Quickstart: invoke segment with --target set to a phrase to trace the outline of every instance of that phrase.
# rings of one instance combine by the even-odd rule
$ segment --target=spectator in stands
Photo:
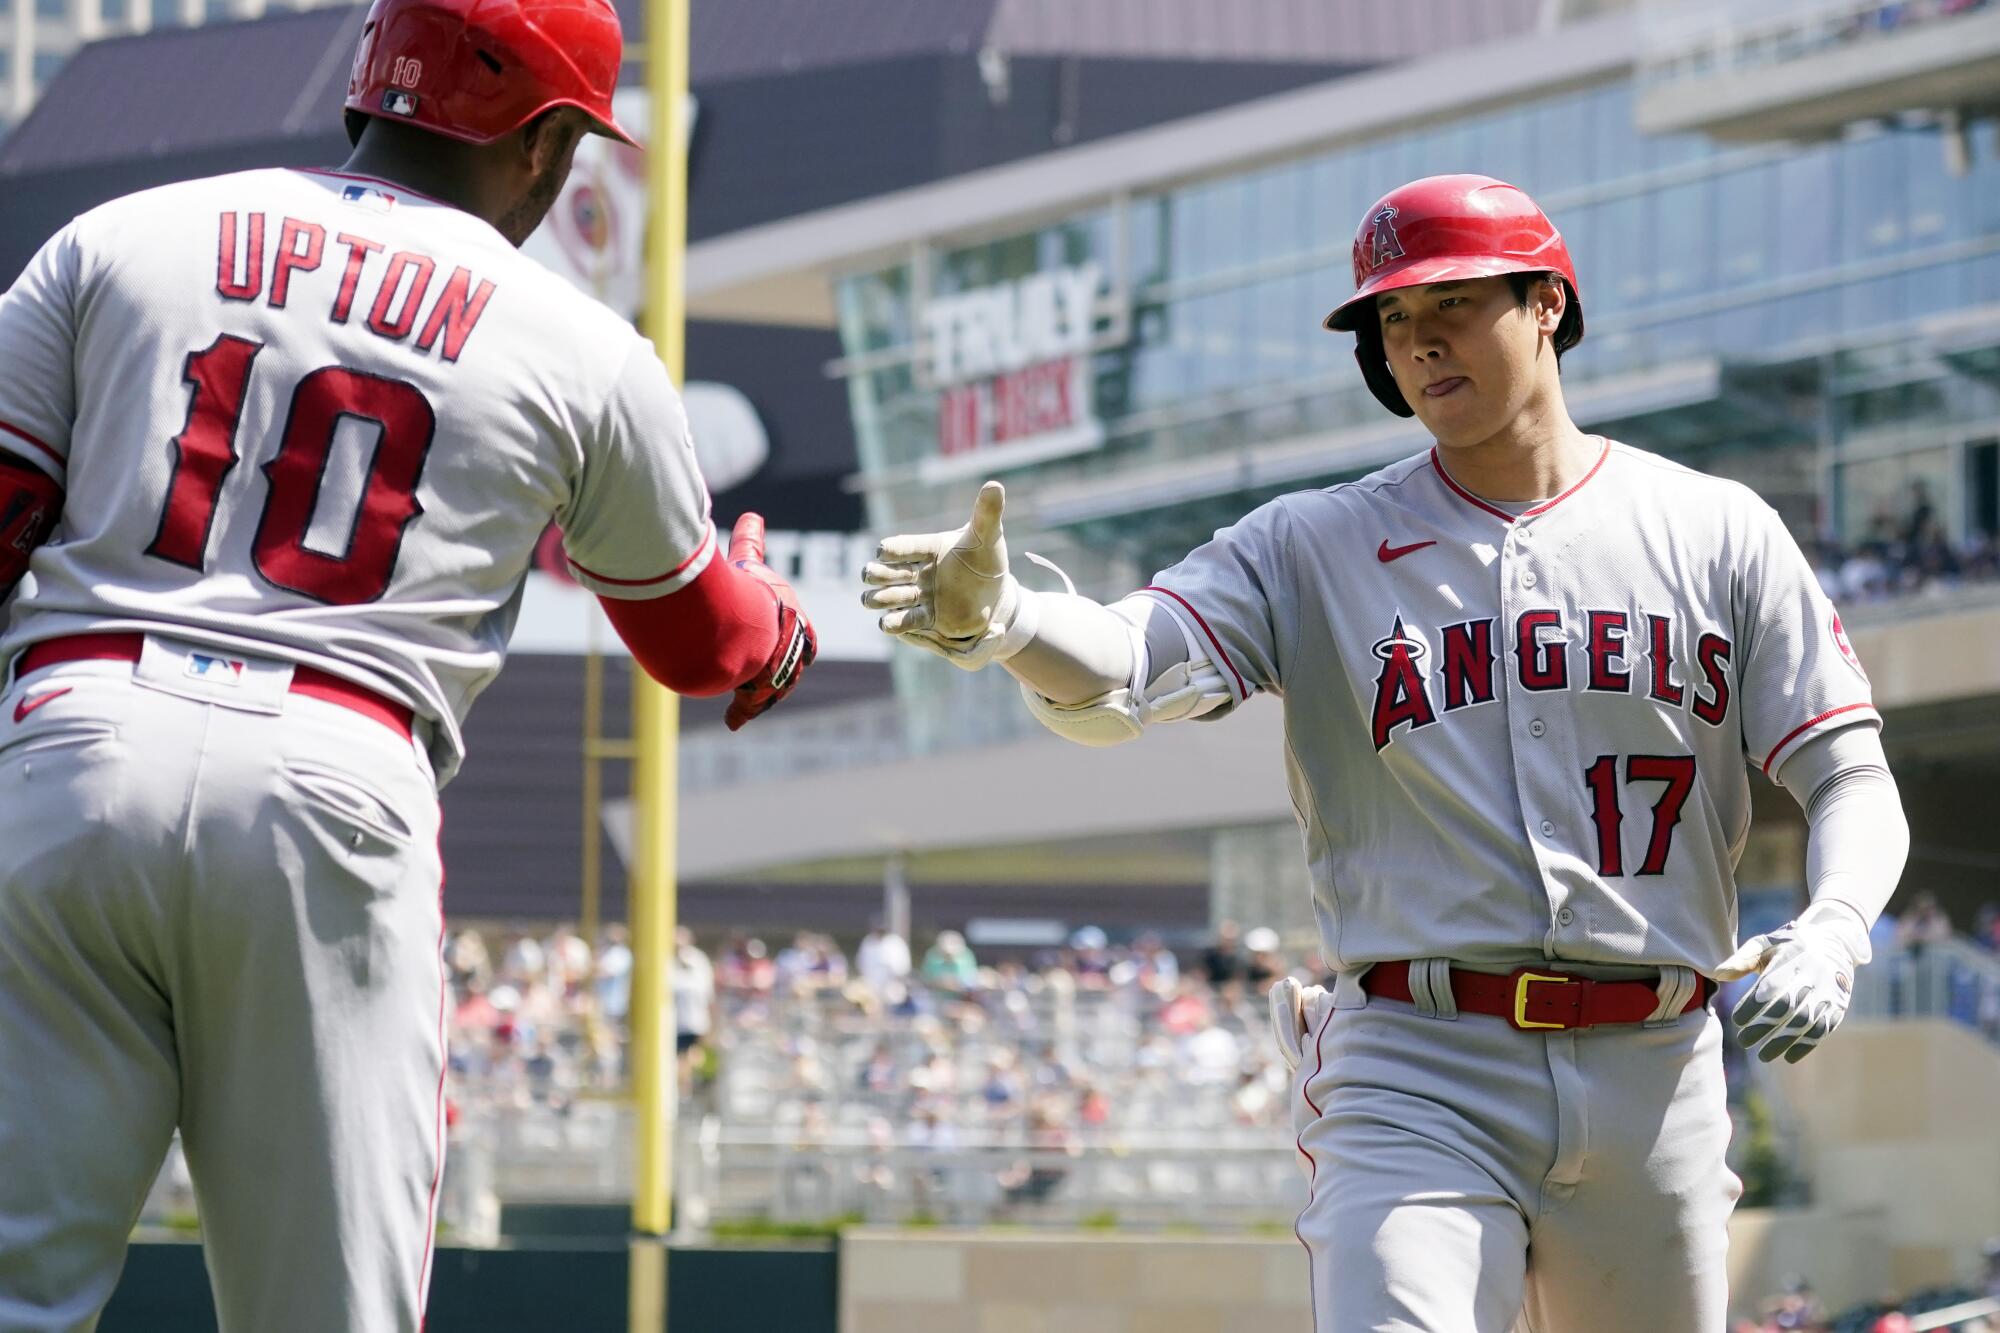
[[[866,1093],[881,1095],[896,1091],[902,1084],[902,1073],[887,1040],[877,1042],[868,1059],[863,1065],[858,1078],[858,1086]]]
[[[961,934],[953,929],[941,932],[923,958],[921,976],[926,985],[952,993],[961,993],[972,989],[977,984],[978,972],[976,960]]]
[[[627,931],[623,924],[612,924],[604,931],[604,940],[595,963],[595,987],[599,1012],[609,1023],[620,1024],[624,1023],[629,1007],[633,956],[627,942]]]
[[[1023,1158],[998,1174],[1007,1203],[1038,1203],[1048,1198],[1067,1176],[1067,1169],[1051,1158],[1055,1154],[1080,1155],[1080,1147],[1072,1130],[1065,1125],[1060,1104],[1052,1099],[1042,1099],[1029,1108],[1027,1119],[1027,1144],[1036,1155],[1033,1159]]]
[[[1908,907],[1898,919],[1898,947],[1907,950],[1920,950],[1925,946],[1940,943],[1950,939],[1953,932],[1952,924],[1933,892],[1921,889],[1912,898]]]
[[[1176,955],[1165,947],[1158,934],[1148,932],[1142,934],[1135,940],[1132,951],[1133,960],[1137,965],[1135,981],[1142,990],[1154,996],[1164,998],[1173,993],[1180,979],[1180,967]]]
[[[1972,934],[1975,943],[1990,951],[2000,951],[2000,904],[1990,903],[1981,904],[1976,913]]]
[[[1810,1284],[1803,1276],[1791,1275],[1785,1279],[1782,1292],[1772,1304],[1766,1316],[1767,1325],[1780,1333],[1806,1333],[1823,1327],[1825,1312]]]
[[[727,991],[754,994],[769,994],[776,986],[776,968],[762,939],[733,936],[717,970],[718,986]]]
[[[878,996],[886,996],[891,984],[905,982],[911,971],[911,955],[908,943],[902,936],[890,930],[885,922],[878,918],[858,946],[855,961],[855,969],[862,981]]]
[[[1064,964],[1078,988],[1100,990],[1109,987],[1114,960],[1109,951],[1108,937],[1102,929],[1092,924],[1074,930],[1069,941],[1069,955]]]
[[[677,931],[671,978],[677,1030],[676,1045],[683,1094],[692,1091],[695,1072],[703,1062],[706,1052],[703,1045],[710,1032],[715,991],[714,971],[708,955],[698,947],[692,930],[682,925]]]
[[[1244,967],[1244,974],[1250,993],[1261,996],[1281,976],[1285,975],[1287,968],[1278,955],[1280,939],[1276,931],[1268,927],[1259,927],[1250,931],[1244,938],[1244,947],[1248,955]]]
[[[1202,973],[1210,985],[1218,988],[1239,985],[1243,981],[1247,968],[1247,960],[1241,946],[1240,929],[1234,920],[1223,920],[1217,924],[1215,942],[1202,954]]]

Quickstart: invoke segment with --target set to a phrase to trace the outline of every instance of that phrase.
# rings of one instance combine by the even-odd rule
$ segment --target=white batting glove
[[[1288,976],[1278,980],[1269,991],[1270,1014],[1273,1032],[1288,1070],[1295,1073],[1304,1058],[1304,1047],[1323,1017],[1330,993],[1321,986],[1305,986],[1295,978]]]
[[[880,542],[876,559],[864,567],[862,605],[882,613],[877,623],[884,632],[935,653],[970,671],[1011,656],[1035,636],[1034,601],[1010,574],[1001,520],[1005,490],[998,481],[987,481],[978,494],[969,523],[960,528],[939,533],[891,536]]]
[[[1797,919],[1774,931],[1753,937],[1713,971],[1715,979],[1728,982],[1760,972],[1758,983],[1738,1004],[1731,1015],[1743,1047],[1767,1063],[1782,1055],[1790,1064],[1800,1061],[1840,1024],[1849,1007],[1855,970],[1872,957],[1866,924],[1857,911],[1838,901],[1828,900],[1811,904]]]

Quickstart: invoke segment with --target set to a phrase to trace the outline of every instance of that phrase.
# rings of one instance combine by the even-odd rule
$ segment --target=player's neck
[[[1501,431],[1477,443],[1441,444],[1441,459],[1455,482],[1481,498],[1497,502],[1535,501],[1559,495],[1576,483],[1596,463],[1602,446],[1571,421],[1559,391],[1549,395],[1539,395]]]
[[[365,139],[343,164],[340,171],[396,184],[490,221],[488,206],[473,181],[449,160],[426,159],[378,146]]]

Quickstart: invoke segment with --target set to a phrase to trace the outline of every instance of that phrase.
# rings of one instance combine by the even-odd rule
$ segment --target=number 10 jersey
[[[178,184],[119,199],[80,217],[47,243],[0,302],[0,448],[48,472],[65,490],[61,522],[10,607],[0,657],[43,639],[91,631],[152,631],[310,664],[406,702],[436,725],[432,757],[441,782],[457,767],[464,713],[500,667],[536,541],[551,519],[561,524],[572,571],[593,592],[623,598],[664,596],[698,575],[716,548],[706,496],[680,400],[650,344],[620,318],[519,253],[486,221],[392,183],[329,172],[262,170]]]

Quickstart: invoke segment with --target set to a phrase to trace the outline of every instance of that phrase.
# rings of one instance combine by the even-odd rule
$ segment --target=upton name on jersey
[[[1590,472],[1564,495],[1511,512],[1460,487],[1435,449],[1343,486],[1284,496],[1260,508],[1155,578],[1152,594],[1213,650],[1238,702],[1261,690],[1283,697],[1289,782],[1305,838],[1323,941],[1332,966],[1431,956],[1508,967],[1541,960],[1711,969],[1735,948],[1735,868],[1750,824],[1749,764],[1781,779],[1784,759],[1810,737],[1848,724],[1879,724],[1865,675],[1807,563],[1774,511],[1746,488],[1607,440]]]
[[[155,631],[241,653],[282,657],[340,675],[409,705],[432,725],[431,757],[441,782],[458,766],[464,713],[500,667],[538,536],[556,521],[578,581],[606,597],[657,598],[697,577],[716,549],[706,496],[680,400],[651,346],[625,321],[519,253],[486,221],[388,182],[320,171],[262,170],[171,185],[117,200],[80,217],[47,242],[0,304],[0,446],[46,472],[67,491],[57,532],[35,552],[0,639],[6,657],[38,640],[91,631]]]

